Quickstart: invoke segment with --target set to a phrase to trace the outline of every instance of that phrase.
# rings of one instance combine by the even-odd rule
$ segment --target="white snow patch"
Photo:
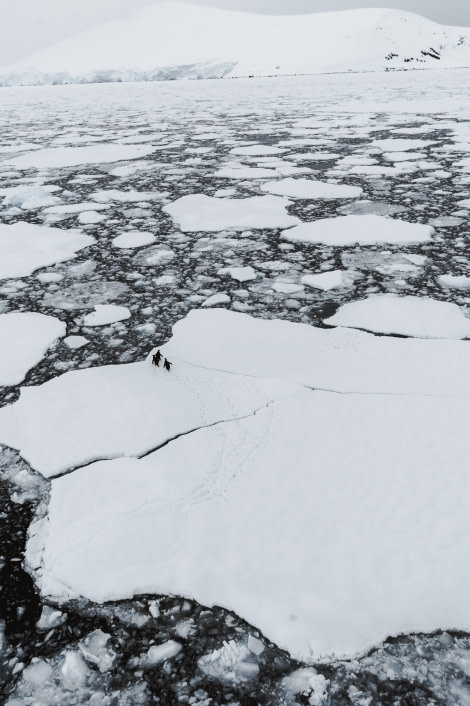
[[[400,296],[392,294],[371,295],[367,299],[346,304],[341,307],[335,315],[324,321],[331,325],[359,328],[379,333],[394,334],[426,338],[446,338],[461,339],[470,337],[470,321],[456,304],[412,296]]]
[[[247,228],[287,228],[300,222],[298,218],[286,214],[286,209],[290,202],[286,199],[274,196],[251,197],[244,199],[234,199],[214,198],[201,194],[195,194],[182,197],[171,204],[164,206],[162,210],[169,214],[180,227],[183,232],[210,231],[221,231],[229,228],[240,230]]]
[[[365,215],[353,215],[341,216],[303,223],[283,232],[282,237],[287,240],[314,243],[324,243],[330,245],[341,246],[357,243],[362,244],[385,243],[399,244],[403,243],[426,242],[430,240],[434,230],[431,226],[406,222],[386,217],[370,214]]]
[[[31,368],[41,361],[47,350],[66,334],[66,324],[55,318],[38,313],[14,313],[0,314],[0,385],[15,385],[21,382]]]

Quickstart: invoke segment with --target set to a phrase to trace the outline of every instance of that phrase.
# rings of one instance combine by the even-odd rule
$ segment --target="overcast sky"
[[[123,16],[149,4],[153,4],[152,0],[5,0],[5,7],[2,11],[0,26],[0,65],[15,61],[41,48],[72,35],[97,23]],[[218,8],[274,14],[290,14],[307,13],[368,7],[385,7],[396,8],[418,13],[440,23],[470,27],[470,0],[385,0],[384,2],[371,0],[185,0],[194,4],[210,5]]]

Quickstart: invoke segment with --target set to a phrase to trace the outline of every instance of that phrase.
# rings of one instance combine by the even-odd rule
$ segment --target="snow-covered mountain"
[[[31,55],[20,61],[0,68],[0,85],[16,85],[176,79],[183,78],[216,78],[398,69],[470,66],[470,28],[442,26],[415,14],[396,10],[364,9],[303,15],[281,16],[259,15],[163,1],[139,11],[129,17],[100,25]]]

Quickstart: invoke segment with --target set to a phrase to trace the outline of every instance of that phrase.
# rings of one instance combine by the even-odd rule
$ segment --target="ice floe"
[[[195,194],[182,197],[174,202],[163,207],[163,211],[169,214],[184,232],[211,231],[219,231],[229,228],[240,230],[247,228],[287,228],[299,223],[299,219],[286,213],[286,207],[291,204],[287,199],[275,196],[264,196],[239,199],[214,198],[201,194]]]
[[[309,287],[316,288],[326,291],[337,288],[347,286],[354,280],[349,274],[349,278],[346,271],[340,270],[333,270],[311,275],[304,275],[301,279],[302,283]]]
[[[354,186],[331,184],[309,179],[286,178],[281,180],[265,183],[261,186],[261,190],[277,195],[291,198],[302,199],[329,199],[356,198],[362,195],[362,188]]]
[[[397,244],[426,242],[430,240],[435,230],[430,226],[412,223],[386,217],[369,214],[367,215],[353,215],[341,216],[303,223],[283,232],[282,237],[287,240],[311,243],[322,243],[339,246],[349,245],[357,243],[362,244],[387,243]]]
[[[9,207],[13,206],[18,207],[24,210],[32,210],[46,207],[50,207],[61,203],[61,199],[52,195],[48,188],[40,185],[25,185],[8,188],[3,192],[4,198],[2,206]]]
[[[68,260],[75,257],[76,252],[94,243],[95,239],[77,230],[64,230],[19,221],[12,225],[0,224],[0,279],[30,276],[34,270]]]
[[[257,275],[253,267],[249,266],[244,267],[228,267],[219,269],[217,274],[222,275],[229,275],[233,279],[243,282],[252,280],[256,279]]]
[[[180,363],[175,364],[170,374],[161,368],[152,367],[149,362],[124,365],[106,366],[67,373],[37,387],[22,388],[19,402],[0,410],[0,441],[16,448],[22,448],[21,452],[34,468],[45,475],[50,476],[99,458],[111,458],[122,455],[140,455],[166,442],[173,437],[201,426],[250,414],[268,403],[287,386],[277,381],[239,381],[235,390],[233,377],[224,373],[214,373]],[[62,430],[57,438],[58,427]]]
[[[0,385],[14,385],[20,383],[24,378],[29,370],[43,358],[47,350],[66,334],[66,324],[53,317],[38,313],[29,312],[21,313],[13,312],[0,315]]]
[[[133,159],[150,155],[155,151],[155,147],[151,146],[133,145],[129,146],[103,143],[90,146],[74,147],[59,147],[42,149],[26,153],[12,159],[8,158],[5,163],[17,169],[54,169],[77,166],[84,164],[92,164],[107,163]]]
[[[101,326],[125,320],[131,317],[131,313],[127,307],[110,304],[105,305],[95,305],[95,311],[85,316],[83,322],[85,326]]]
[[[113,239],[113,246],[120,248],[136,248],[152,244],[156,239],[155,235],[149,232],[143,231],[129,231],[121,233],[121,234]]]
[[[79,594],[100,602],[147,592],[182,595],[194,598],[203,604],[228,606],[293,654],[305,657],[311,652],[351,653],[367,648],[388,635],[411,631],[430,631],[441,625],[468,627],[467,598],[470,582],[466,545],[460,541],[468,524],[467,506],[462,500],[462,488],[468,487],[466,468],[468,399],[370,395],[345,395],[301,390],[246,418],[199,430],[180,438],[141,460],[126,458],[95,463],[53,482],[48,520],[33,526],[26,556],[43,593],[61,599]],[[452,602],[447,598],[452,585]]]
[[[441,275],[438,279],[440,285],[443,287],[459,289],[470,289],[470,277],[462,275],[461,276],[455,275]]]
[[[324,322],[332,325],[358,328],[379,333],[396,334],[425,338],[446,338],[457,339],[470,338],[470,319],[466,317],[462,309],[453,303],[439,301],[423,297],[409,296],[400,296],[392,294],[371,295],[366,299],[345,304],[335,314]]]

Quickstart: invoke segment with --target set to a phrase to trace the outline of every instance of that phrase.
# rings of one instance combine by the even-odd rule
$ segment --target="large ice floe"
[[[22,382],[27,372],[40,361],[49,348],[66,334],[66,324],[55,318],[38,313],[28,312],[22,313],[18,311],[0,315],[0,385],[14,385]]]
[[[146,362],[71,372],[37,387],[22,389],[19,401],[0,411],[0,441],[18,449],[37,471],[53,477],[48,517],[32,525],[26,558],[43,594],[59,601],[80,595],[100,602],[146,592],[182,595],[230,608],[296,655],[356,652],[394,633],[448,628],[470,629],[467,598],[469,589],[467,479],[470,344],[464,341],[387,338],[352,329],[324,329],[277,320],[261,320],[221,309],[194,311],[175,325],[173,338],[161,350],[173,363],[171,374]]]
[[[400,296],[392,294],[372,295],[363,300],[349,303],[342,306],[335,315],[324,321],[332,325],[359,328],[378,333],[396,334],[426,338],[452,338],[457,339],[470,338],[470,319],[466,317],[463,310],[456,304],[431,299],[412,296]]]
[[[195,194],[182,197],[170,204],[164,206],[163,211],[167,212],[179,226],[183,232],[212,231],[219,231],[228,228],[239,230],[250,228],[287,228],[299,223],[299,219],[286,213],[286,208],[290,203],[288,199],[275,196],[256,196],[243,199],[215,198],[200,194]]]
[[[312,243],[324,243],[329,245],[340,246],[355,244],[389,243],[394,244],[428,242],[434,232],[433,227],[371,214],[365,215],[348,215],[316,220],[298,225],[283,232],[283,238],[288,240]]]
[[[280,180],[266,183],[261,186],[261,190],[277,195],[300,199],[344,199],[357,198],[362,195],[362,188],[354,186],[331,184],[310,179],[287,178]]]
[[[4,163],[17,169],[54,169],[77,166],[84,164],[107,163],[133,159],[150,155],[155,151],[155,147],[139,145],[120,145],[103,143],[90,146],[72,147],[68,146],[47,148],[28,152],[12,158],[8,158]]]
[[[12,225],[0,224],[0,279],[30,276],[34,270],[74,258],[76,252],[94,243],[94,238],[84,234],[79,230],[70,229],[66,230],[33,224],[20,221]]]

